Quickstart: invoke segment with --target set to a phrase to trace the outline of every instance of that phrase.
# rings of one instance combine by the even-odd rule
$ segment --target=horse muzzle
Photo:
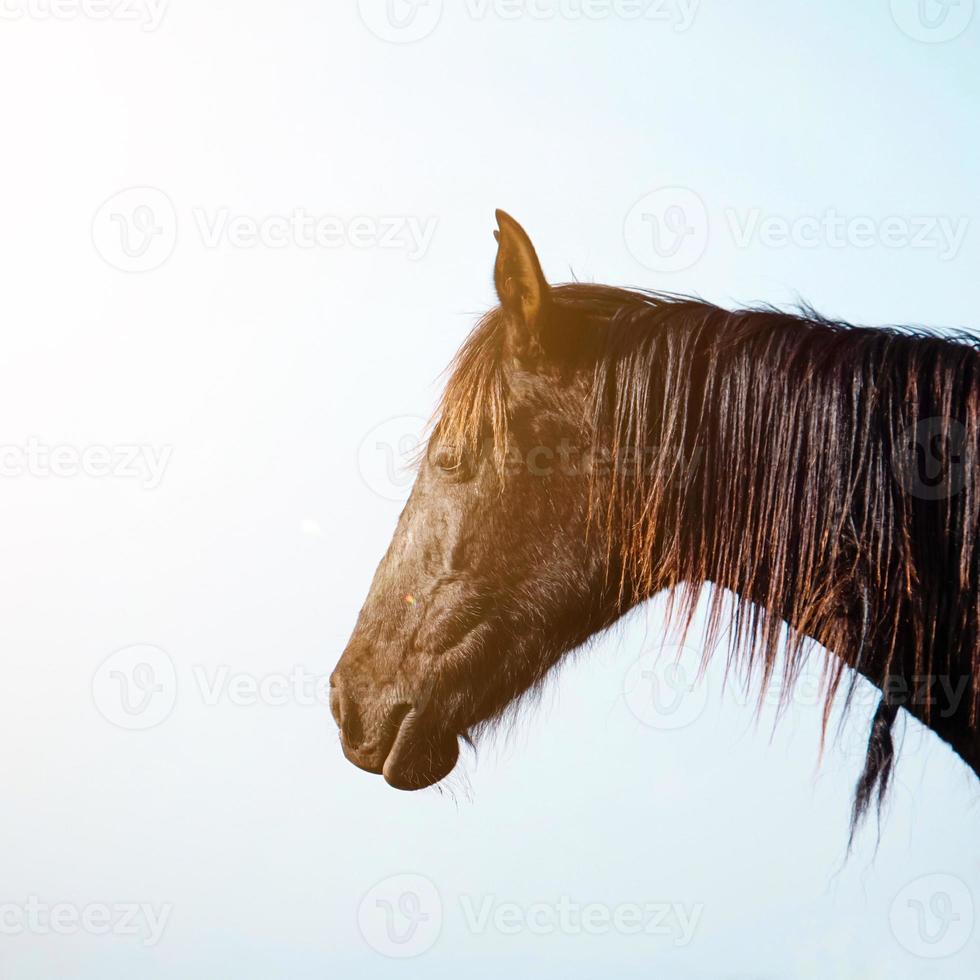
[[[375,706],[369,705],[370,698],[355,697],[342,672],[338,669],[331,678],[330,709],[339,728],[343,753],[352,764],[369,773],[382,775],[390,786],[403,790],[417,790],[433,785],[447,776],[455,766],[459,755],[459,744],[456,734],[437,732],[427,721],[428,712],[412,702],[402,700]]]

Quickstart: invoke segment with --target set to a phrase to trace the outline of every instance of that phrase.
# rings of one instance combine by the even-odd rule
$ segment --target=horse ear
[[[535,250],[527,234],[518,222],[502,210],[496,210],[498,230],[494,232],[498,245],[495,267],[495,286],[501,305],[510,321],[514,351],[519,354],[534,352],[540,348],[540,339],[549,299],[549,287],[545,279]]]

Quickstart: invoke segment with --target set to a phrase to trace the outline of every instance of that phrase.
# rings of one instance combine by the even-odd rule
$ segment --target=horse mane
[[[866,328],[823,318],[806,306],[794,314],[767,307],[729,311],[691,297],[576,283],[552,288],[550,340],[560,363],[586,365],[592,373],[588,420],[595,439],[590,470],[590,528],[601,533],[624,610],[659,590],[668,589],[668,619],[688,629],[704,586],[710,588],[704,656],[727,634],[728,664],[761,676],[763,692],[781,663],[786,701],[815,641],[838,655],[824,665],[824,728],[849,667],[848,704],[860,671],[883,690],[854,804],[851,834],[865,811],[886,793],[894,761],[891,731],[901,703],[891,690],[891,678],[967,676],[969,725],[976,728],[980,703],[980,498],[974,476],[980,424],[980,345],[976,338],[902,327]],[[433,434],[462,450],[477,451],[489,432],[498,464],[509,446],[503,316],[498,309],[479,322],[455,358]],[[958,445],[967,478],[934,500],[908,486],[917,442],[924,434],[941,446]]]

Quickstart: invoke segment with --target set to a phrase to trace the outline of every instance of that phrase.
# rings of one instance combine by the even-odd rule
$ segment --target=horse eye
[[[441,447],[433,454],[433,462],[438,469],[447,475],[459,480],[467,479],[472,475],[467,454],[454,451],[451,447]]]

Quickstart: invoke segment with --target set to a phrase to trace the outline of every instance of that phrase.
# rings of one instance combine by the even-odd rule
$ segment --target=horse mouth
[[[341,711],[341,699],[338,695],[332,698],[332,707],[341,729],[341,746],[346,758],[358,768],[375,775],[382,775],[389,785],[400,790],[419,790],[435,784],[447,776],[455,766],[459,755],[458,739],[453,733],[433,731],[425,725],[418,708],[408,703],[397,704],[388,712],[375,737],[365,740],[356,711]]]
[[[459,758],[459,746],[457,737],[449,732],[440,734],[425,730],[421,724],[418,711],[412,707],[402,717],[390,749],[387,754],[382,769],[383,778],[393,788],[406,791],[419,790],[438,783],[453,770]]]

